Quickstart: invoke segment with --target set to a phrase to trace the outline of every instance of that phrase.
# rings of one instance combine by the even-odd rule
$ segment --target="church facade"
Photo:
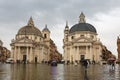
[[[32,16],[29,20],[27,25],[19,29],[17,35],[16,33],[15,39],[12,40],[10,46],[11,44],[11,56],[15,61],[16,62],[32,63],[41,63],[43,61],[49,61],[51,59],[50,54],[51,53],[50,49],[50,45],[52,45],[51,43],[50,32],[46,25],[44,29],[41,32],[37,27],[36,28],[32,19]],[[56,49],[55,51],[57,51],[57,48],[56,47],[52,47]],[[58,54],[60,53],[55,53],[57,54]],[[54,53],[56,52],[52,52]]]
[[[70,63],[74,62],[73,63],[77,61],[78,63],[82,60],[87,59],[90,61],[100,62],[101,60],[102,50],[102,46],[103,46],[99,38],[97,38],[97,32],[94,26],[88,23],[86,23],[85,16],[82,12],[79,17],[79,23],[78,23],[74,25],[69,29],[68,23],[67,22],[64,30],[63,48],[64,50],[63,54],[64,52],[64,58],[65,62],[69,61]]]

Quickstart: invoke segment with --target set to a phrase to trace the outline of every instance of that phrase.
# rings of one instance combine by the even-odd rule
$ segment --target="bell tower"
[[[66,25],[64,31],[64,41],[65,43],[68,39],[69,29],[68,22],[66,20]]]
[[[45,40],[50,40],[50,31],[47,27],[47,24],[46,24],[44,29],[42,30],[43,36]]]

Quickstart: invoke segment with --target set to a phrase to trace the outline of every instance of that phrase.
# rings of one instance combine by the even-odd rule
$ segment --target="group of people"
[[[110,60],[109,59],[108,64],[111,70],[112,68],[114,71],[115,67],[115,60]],[[88,60],[84,60],[81,62],[84,67],[86,68],[90,65],[88,64],[91,64]],[[92,61],[92,64],[95,64],[95,61]]]

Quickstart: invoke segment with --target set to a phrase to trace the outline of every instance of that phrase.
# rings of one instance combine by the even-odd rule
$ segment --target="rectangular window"
[[[81,38],[85,37],[83,36],[85,35],[80,35]]]

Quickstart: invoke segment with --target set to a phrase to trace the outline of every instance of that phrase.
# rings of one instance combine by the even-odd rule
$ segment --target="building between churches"
[[[3,62],[1,63],[5,63],[7,58],[11,57],[10,56],[10,50],[8,50],[5,46],[4,48],[3,43],[1,39],[0,41],[0,63]]]
[[[16,62],[23,63],[21,62],[30,63],[37,63],[46,62],[53,59],[59,60],[61,59],[61,55],[58,51],[56,46],[54,42],[50,37],[50,32],[48,28],[47,29],[47,24],[45,27],[42,31],[42,33],[37,27],[36,28],[32,19],[32,16],[29,20],[27,25],[23,27],[21,27],[18,31],[18,32],[15,37],[16,38],[12,40],[10,46],[11,44],[11,56],[14,60]]]
[[[67,22],[64,30],[63,48],[64,50],[63,54],[64,52],[64,58],[65,62],[69,62],[71,63],[78,62],[78,63],[83,60],[86,59],[90,61],[94,61],[98,63],[102,60],[101,56],[102,54],[102,48],[103,46],[99,38],[97,38],[97,34],[98,35],[96,30],[94,26],[88,23],[86,23],[85,16],[82,12],[79,17],[79,22],[71,27],[70,29]]]

